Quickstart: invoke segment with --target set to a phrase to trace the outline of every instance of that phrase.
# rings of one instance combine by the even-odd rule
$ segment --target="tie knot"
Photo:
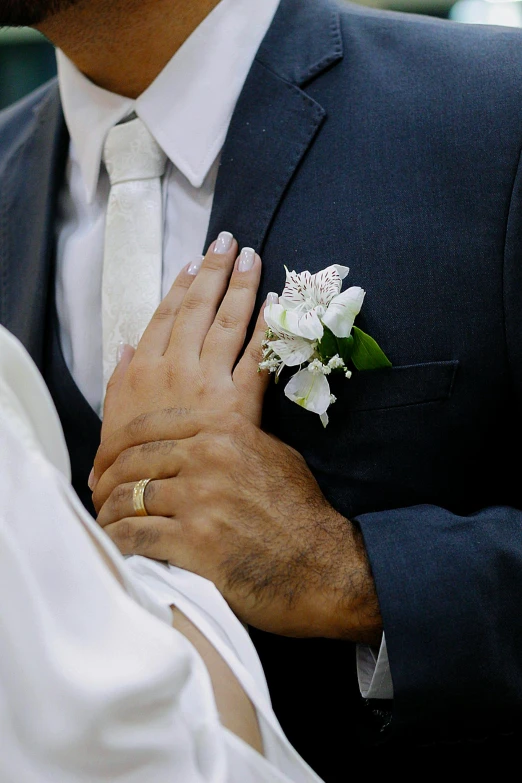
[[[104,146],[103,159],[109,175],[111,185],[132,180],[140,180],[161,177],[164,173],[166,162],[166,156],[141,119],[137,118],[128,122],[116,125],[109,132]]]

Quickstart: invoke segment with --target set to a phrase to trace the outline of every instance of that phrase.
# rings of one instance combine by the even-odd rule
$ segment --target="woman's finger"
[[[244,411],[255,425],[260,426],[264,396],[270,379],[270,374],[265,370],[260,370],[259,365],[263,358],[263,342],[265,338],[267,327],[264,317],[265,302],[261,308],[252,336],[244,351],[242,356],[235,369],[232,376],[233,382],[249,409]]]
[[[182,301],[178,314],[175,320],[166,354],[171,353],[188,364],[195,358],[199,361],[202,345],[227,288],[237,254],[237,243],[230,232],[221,232],[217,240],[210,246],[197,275]]]
[[[154,356],[158,357],[163,355],[168,347],[174,323],[184,298],[201,266],[205,256],[201,256],[183,268],[176,278],[169,291],[159,305],[138,344],[136,353],[139,358],[145,355],[150,357]]]
[[[230,374],[243,347],[248,326],[252,317],[261,273],[261,260],[252,248],[243,248],[237,260],[225,295],[205,339],[201,353],[201,361],[207,371],[221,376],[225,373]]]

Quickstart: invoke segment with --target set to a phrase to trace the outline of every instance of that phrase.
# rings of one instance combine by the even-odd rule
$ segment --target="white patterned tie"
[[[104,391],[117,362],[119,345],[123,343],[133,344],[142,334],[160,301],[162,266],[162,211],[161,178],[165,170],[166,156],[141,120],[137,118],[128,122],[117,125],[110,130],[104,148],[103,158],[109,175],[111,186],[107,210],[102,280],[103,374]]]

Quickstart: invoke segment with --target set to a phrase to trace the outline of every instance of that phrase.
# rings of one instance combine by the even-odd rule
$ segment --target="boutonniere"
[[[350,269],[340,265],[332,265],[316,274],[290,272],[285,265],[286,281],[281,297],[274,293],[268,294],[264,317],[268,328],[263,343],[263,359],[258,368],[274,373],[276,382],[284,366],[300,368],[286,385],[284,392],[289,399],[308,410],[318,414],[324,427],[328,424],[327,408],[337,399],[331,393],[327,377],[332,373],[343,373],[346,379],[351,379],[352,369],[365,370],[391,366],[391,363],[374,339],[353,324],[361,309],[366,292],[361,287],[351,287],[341,293],[342,282]]]

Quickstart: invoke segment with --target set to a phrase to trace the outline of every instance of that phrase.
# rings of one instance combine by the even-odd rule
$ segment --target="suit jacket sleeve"
[[[522,366],[522,176],[519,162],[506,224],[504,268],[504,326],[511,385],[510,431],[502,434],[501,440],[511,452],[511,471],[506,471],[505,484],[499,494],[500,503],[463,516],[434,505],[419,505],[382,512],[362,514],[355,519],[362,529],[373,572],[381,608],[394,690],[394,725],[399,732],[417,733],[423,738],[466,736],[477,738],[512,729],[520,719],[522,704],[522,514],[519,503]],[[483,460],[498,462],[500,454],[483,453]],[[484,409],[484,418],[494,413]]]

